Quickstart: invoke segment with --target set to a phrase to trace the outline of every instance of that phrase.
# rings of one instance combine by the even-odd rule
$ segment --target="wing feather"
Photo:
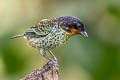
[[[26,33],[26,36],[28,34],[29,35],[33,34],[35,38],[36,37],[40,37],[48,35],[52,30],[52,29],[54,26],[55,24],[56,26],[56,22],[53,21],[53,19],[44,19],[42,20],[37,24],[31,27]],[[33,37],[33,36],[32,35],[32,37]]]

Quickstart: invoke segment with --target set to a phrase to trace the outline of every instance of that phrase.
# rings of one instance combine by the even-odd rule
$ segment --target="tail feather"
[[[24,34],[19,34],[21,35],[16,35],[11,37],[10,39],[19,38],[20,37],[24,37]]]

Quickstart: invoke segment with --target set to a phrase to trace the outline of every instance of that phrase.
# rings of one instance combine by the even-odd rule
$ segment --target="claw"
[[[48,51],[53,58],[52,60],[53,64],[53,65],[56,69],[56,72],[59,73],[59,66],[57,62],[57,59],[54,55],[49,49]]]
[[[55,68],[56,68],[56,72],[59,73],[59,66],[56,60],[53,59],[52,61]]]

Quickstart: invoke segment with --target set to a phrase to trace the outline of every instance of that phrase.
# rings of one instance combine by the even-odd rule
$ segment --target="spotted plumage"
[[[25,33],[24,34],[24,38],[26,38],[31,46],[38,49],[42,49],[46,50],[60,46],[60,45],[65,43],[68,39],[68,37],[65,33],[65,32],[58,24],[55,18],[53,19],[44,19],[40,21],[41,22],[37,24],[32,27]]]
[[[50,49],[55,48],[65,43],[71,36],[75,35],[80,34],[85,37],[88,37],[87,33],[86,33],[84,25],[81,20],[75,17],[69,16],[63,16],[61,17],[49,19],[44,19],[42,20],[37,24],[31,27],[24,33],[20,35],[13,36],[12,38],[23,37],[28,40],[28,43],[33,47],[38,49],[43,56],[49,60],[52,60],[46,55],[46,51],[47,51],[52,55],[55,62],[56,64],[57,60],[55,56],[54,56],[50,50]]]
[[[28,40],[30,45],[38,49],[45,49],[45,50],[53,48],[60,46],[60,45],[65,43],[68,39],[68,36],[66,35],[64,30],[59,26],[58,25],[55,21],[54,23],[51,23],[55,25],[47,25],[47,29],[46,27],[42,27],[43,29],[42,28],[43,32],[42,35],[40,34],[38,34],[42,36],[38,37],[40,38],[34,37],[30,38],[28,35],[27,40]],[[44,33],[44,30],[46,30],[48,31]],[[33,30],[34,32],[34,29]]]

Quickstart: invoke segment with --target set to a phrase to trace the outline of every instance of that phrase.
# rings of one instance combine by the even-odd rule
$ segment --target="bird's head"
[[[59,17],[58,20],[59,24],[63,30],[65,30],[67,35],[70,37],[74,35],[81,34],[79,35],[83,35],[82,36],[87,38],[88,36],[88,34],[86,33],[84,24],[81,22],[81,20],[75,17],[69,16],[62,16],[64,17]]]

